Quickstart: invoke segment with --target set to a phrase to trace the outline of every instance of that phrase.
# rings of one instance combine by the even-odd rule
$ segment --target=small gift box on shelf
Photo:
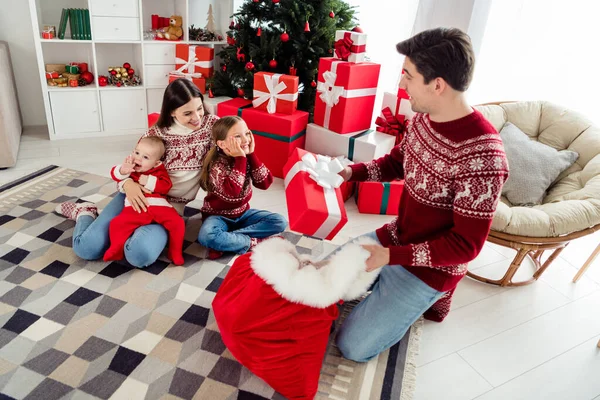
[[[367,34],[348,31],[338,30],[335,34],[335,38],[334,47],[337,58],[345,61],[354,62],[360,62],[364,61],[366,53]]]
[[[398,93],[385,92],[382,105],[382,114],[376,119],[377,131],[385,133],[396,137],[396,144],[400,143],[405,133],[406,126],[409,120],[415,114],[412,110],[410,103],[410,97],[404,89],[398,89]]]
[[[360,213],[390,215],[397,215],[401,197],[404,187],[404,180],[397,180],[390,182],[362,182],[358,183],[357,202],[358,209]]]
[[[338,174],[343,168],[342,164],[337,159],[311,153],[301,149],[296,149],[290,154],[288,162],[284,166],[285,177],[284,182],[290,229],[300,233],[324,239],[331,240],[348,221],[340,186],[344,181]]]
[[[175,53],[176,57],[175,62],[176,71],[180,73],[193,74],[200,74],[203,78],[211,78],[214,72],[214,48],[184,44],[177,44]]]
[[[253,106],[257,109],[266,111],[271,114],[276,113],[291,114],[297,110],[299,77],[295,76],[265,72],[258,72],[254,74]]]
[[[332,156],[338,156],[342,155],[355,162],[368,162],[372,160],[383,156],[389,153],[394,146],[395,138],[389,135],[369,129],[358,133],[344,134],[339,134],[315,124],[308,124],[306,138],[306,150],[317,153]]]
[[[45,75],[46,79],[54,79],[59,78],[60,74],[59,73],[55,71],[50,71],[52,72],[46,72]]]
[[[206,93],[206,79],[199,73],[187,74],[189,73],[183,73],[176,71],[172,71],[169,75],[169,82],[172,82],[177,79],[187,79],[193,82],[197,86],[201,93]]]
[[[308,121],[308,113],[303,111],[297,111],[292,114],[269,114],[265,111],[254,109],[250,101],[240,98],[235,98],[218,104],[218,116],[239,115],[244,119],[248,127],[252,131],[256,146],[255,151],[260,160],[266,165],[274,176],[283,178],[283,168],[288,159],[288,155],[297,148],[304,148],[306,128]]]
[[[41,35],[43,39],[54,39],[56,36],[56,30],[55,26],[51,26],[45,25],[47,26],[44,26],[42,31],[42,35]]]
[[[211,98],[207,96],[206,98],[205,96],[203,103],[206,111],[210,114],[214,115],[218,115],[218,108],[219,104],[232,99],[231,97],[224,96],[220,96]]]
[[[79,66],[75,63],[72,63],[65,65],[65,71],[68,73],[73,74],[77,74],[81,71],[79,71]]]
[[[343,134],[366,130],[370,127],[372,118],[380,69],[380,65],[368,62],[360,63],[352,63],[333,58],[321,58],[319,64],[317,91],[314,112],[314,122],[332,131]]]
[[[57,72],[60,74],[64,73],[66,69],[66,68],[65,64],[45,64],[45,71],[48,72]]]
[[[62,77],[66,78],[68,81],[75,80],[77,81],[80,77],[81,76],[79,73],[73,74],[65,72],[65,73],[62,74]]]

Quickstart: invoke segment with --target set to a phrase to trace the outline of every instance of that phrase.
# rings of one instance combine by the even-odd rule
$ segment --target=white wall
[[[35,52],[33,34],[29,9],[29,2],[25,0],[0,0],[0,40],[8,41],[15,76],[20,107],[24,126],[46,125],[46,120],[39,74]]]

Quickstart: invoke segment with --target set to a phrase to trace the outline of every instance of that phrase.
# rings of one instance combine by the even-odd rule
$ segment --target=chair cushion
[[[553,148],[535,140],[530,140],[528,136],[512,123],[506,122],[500,133],[505,149],[510,169],[509,178],[505,184],[502,192],[513,205],[533,205],[541,203],[547,190],[557,177],[577,160],[578,153],[568,150],[558,151]]]

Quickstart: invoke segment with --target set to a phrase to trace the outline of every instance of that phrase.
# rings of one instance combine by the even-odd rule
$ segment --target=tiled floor
[[[600,258],[576,285],[570,281],[600,240],[600,233],[571,243],[537,283],[525,287],[508,289],[487,285],[468,279],[462,281],[457,290],[450,315],[442,324],[426,322],[418,361],[417,400],[442,399],[541,399],[548,400],[579,399],[583,400],[600,399],[600,349],[595,346],[600,338]],[[42,130],[30,130],[23,136],[17,166],[0,172],[0,185],[32,172],[49,164],[53,164],[107,176],[111,166],[122,161],[136,142],[137,136],[49,141]],[[482,252],[469,268],[491,277],[501,274],[511,261],[513,251],[487,243]],[[346,205],[350,221],[335,239],[335,243],[342,243],[352,237],[371,231],[390,219],[386,216],[358,214],[355,203],[349,200]],[[277,179],[267,193],[256,190],[252,202],[253,207],[286,213],[282,181]]]

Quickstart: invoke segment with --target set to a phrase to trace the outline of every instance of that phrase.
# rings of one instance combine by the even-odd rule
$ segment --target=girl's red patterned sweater
[[[467,272],[467,263],[476,258],[485,243],[504,182],[508,177],[508,166],[502,142],[496,130],[477,110],[458,120],[442,123],[432,122],[427,114],[418,114],[414,116],[403,141],[386,156],[368,163],[352,165],[352,181],[390,181],[400,177],[406,180],[396,219],[376,231],[381,244],[390,249],[390,265],[401,265],[433,288],[447,293],[424,314],[426,318],[441,322],[449,312],[451,299],[454,289]]]
[[[219,155],[210,167],[209,184],[209,190],[205,198],[201,211],[204,219],[210,215],[219,215],[233,219],[237,218],[250,208],[249,204],[252,194],[252,184],[259,189],[267,190],[273,181],[273,176],[266,166],[259,160],[254,152],[245,157],[241,156],[233,158]]]

